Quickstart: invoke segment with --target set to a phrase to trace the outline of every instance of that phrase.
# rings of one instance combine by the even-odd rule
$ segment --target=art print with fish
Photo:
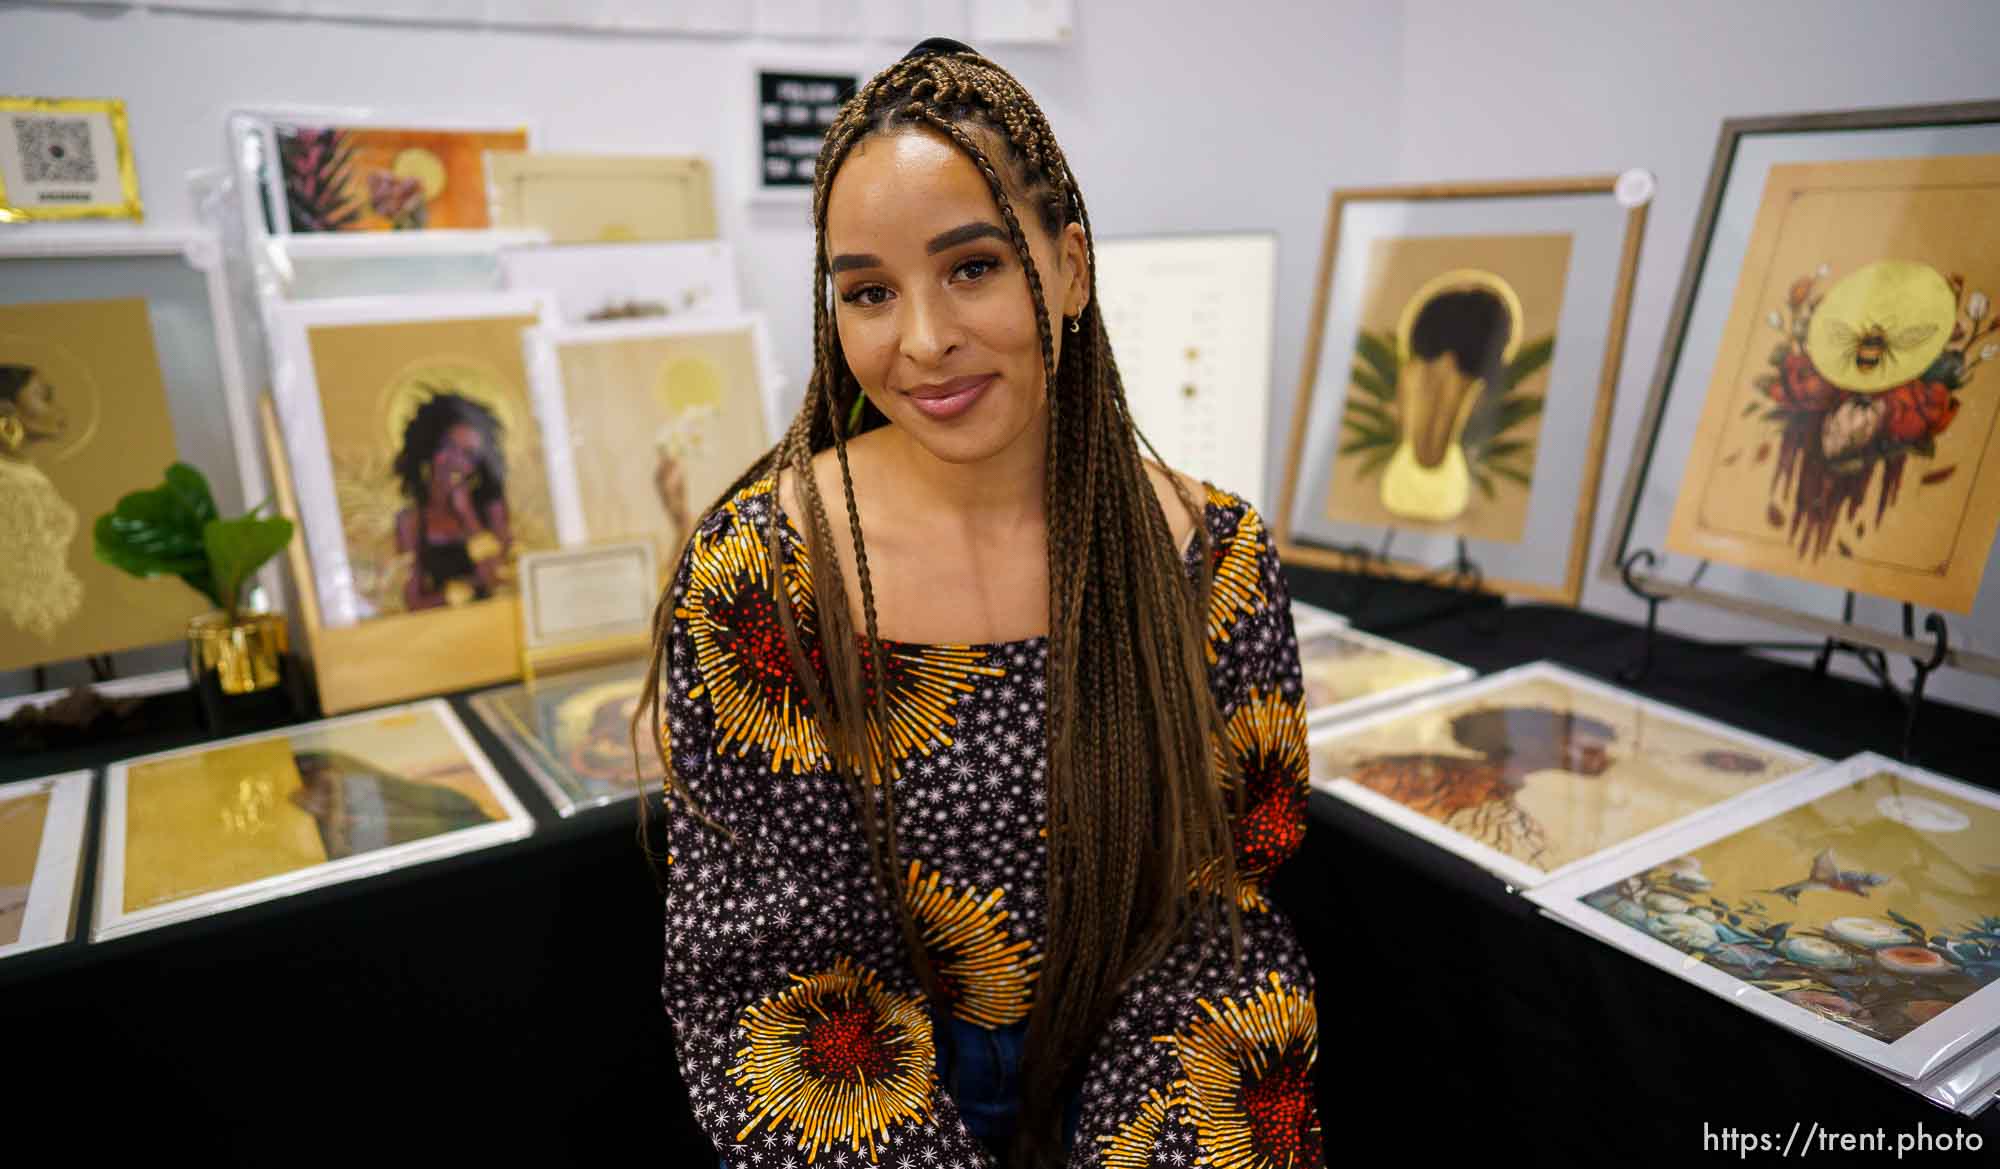
[[[1485,539],[1519,541],[1525,529],[1539,448],[1540,423],[1570,260],[1571,236],[1550,234],[1488,237],[1383,238],[1371,242],[1361,312],[1326,510],[1327,518],[1383,527],[1418,526]]]
[[[2000,522],[2000,376],[1985,368],[2000,354],[2000,230],[2000,155],[1772,166],[1675,509],[1667,545],[1676,552],[1962,613],[1971,612]]]
[[[1865,1037],[1892,1044],[2000,980],[2000,809],[1883,768],[1771,817],[1583,895],[1582,904],[1714,969]]]
[[[1610,687],[1544,662],[1502,673],[1313,740],[1313,776],[1337,794],[1382,810],[1449,848],[1468,843],[1466,854],[1522,885],[1631,841],[1813,765],[1814,757]]]

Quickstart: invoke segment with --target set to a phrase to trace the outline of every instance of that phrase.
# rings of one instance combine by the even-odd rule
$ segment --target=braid
[[[778,523],[768,525],[776,606],[791,660],[856,810],[873,873],[898,922],[914,971],[935,1010],[948,1001],[910,909],[897,829],[898,763],[889,748],[886,649],[880,637],[873,576],[847,452],[848,415],[863,402],[834,327],[826,223],[833,177],[859,143],[878,132],[930,131],[955,145],[984,178],[1023,270],[1036,322],[1045,381],[1047,444],[1042,491],[1046,520],[1049,626],[1046,677],[1047,936],[1024,1046],[1020,1082],[1066,1089],[1025,1093],[1008,1166],[1040,1166],[1060,1160],[1062,1105],[1126,983],[1155,964],[1195,921],[1221,916],[1240,959],[1240,923],[1234,897],[1192,890],[1193,874],[1218,874],[1202,890],[1233,891],[1236,879],[1227,809],[1217,768],[1220,719],[1208,681],[1204,644],[1214,545],[1200,505],[1177,474],[1168,473],[1178,503],[1195,517],[1200,570],[1193,589],[1140,451],[1165,464],[1133,422],[1096,296],[1094,236],[1078,184],[1043,112],[1011,76],[974,52],[943,52],[903,59],[870,79],[840,111],[824,139],[814,182],[813,367],[801,409],[776,445],[724,494],[723,501],[763,476],[788,472],[795,484],[811,571],[812,629],[793,611]],[[1071,343],[1062,347],[1022,214],[1024,199],[1043,234],[1059,238],[1072,222],[1082,228],[1089,289]],[[815,456],[830,449],[838,469],[860,603],[851,608],[827,504],[814,471]],[[651,711],[655,742],[668,761],[668,789],[687,798],[659,730],[658,681],[671,653],[672,599],[655,611],[655,655],[642,707]],[[803,647],[816,635],[824,672],[812,668]]]

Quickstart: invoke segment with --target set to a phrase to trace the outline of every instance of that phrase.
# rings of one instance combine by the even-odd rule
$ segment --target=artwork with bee
[[[1971,612],[1993,550],[2000,511],[2000,374],[1985,369],[2000,353],[2000,320],[1993,299],[2000,281],[2000,155],[1786,164],[1770,168],[1679,491],[1667,543],[1674,552],[1958,613]]]

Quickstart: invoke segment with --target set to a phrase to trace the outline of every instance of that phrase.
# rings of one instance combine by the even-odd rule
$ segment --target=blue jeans
[[[957,1065],[948,1075],[944,1066],[944,1051],[940,1044],[936,1070],[971,1134],[995,1154],[1003,1152],[1013,1135],[1020,1099],[1018,1075],[1026,1023],[992,1030],[952,1018],[946,1021],[957,1049]],[[1081,1092],[1070,1095],[1064,1115],[1064,1145],[1072,1145],[1080,1118]],[[720,1161],[721,1169],[730,1169],[726,1160]]]

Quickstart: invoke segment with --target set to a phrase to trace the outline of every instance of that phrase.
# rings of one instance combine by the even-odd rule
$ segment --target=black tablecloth
[[[213,1164],[396,1163],[434,1157],[556,1164],[713,1163],[688,1113],[658,995],[659,898],[638,848],[631,804],[561,820],[462,704],[461,715],[541,823],[533,839],[100,945],[75,944],[0,962],[0,1016],[11,1149],[42,1134],[90,1160],[180,1152]],[[2000,1109],[1964,1123],[1854,1064],[1547,919],[1484,872],[1340,802],[1315,794],[1306,846],[1278,877],[1277,898],[1297,923],[1319,979],[1320,1101],[1330,1158],[1681,1164],[1728,1156],[1715,1143],[1724,1127],[1783,1135],[1795,1121],[1841,1131],[1974,1132],[2000,1150]],[[1893,700],[1870,688],[1668,637],[1643,692],[1827,755],[1894,747],[1902,728]],[[1546,656],[1608,678],[1638,652],[1631,626],[1558,609],[1450,605],[1385,604],[1368,623],[1485,670]],[[1979,782],[2000,736],[2000,720],[1938,706],[1919,730],[1925,764]],[[1328,601],[1333,578],[1303,571],[1293,581],[1301,599]],[[132,752],[108,745],[100,762]]]

